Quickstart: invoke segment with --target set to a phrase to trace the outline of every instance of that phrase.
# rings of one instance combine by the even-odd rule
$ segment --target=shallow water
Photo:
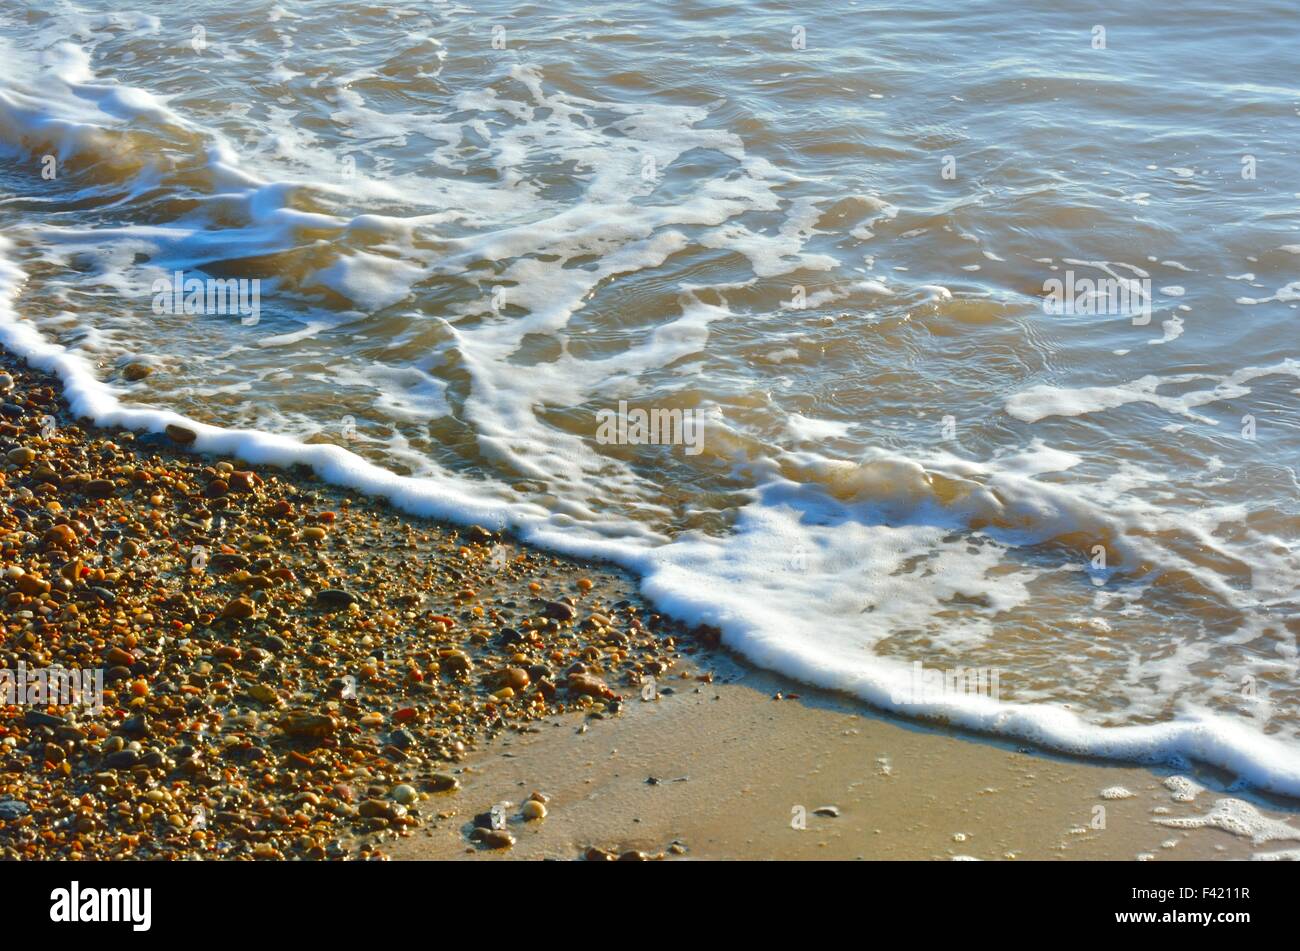
[[[1300,16],[1290,4],[1180,5],[1175,15],[1118,5],[912,4],[810,4],[411,5],[200,3],[188,7],[10,4],[0,20],[0,213],[9,304],[2,340],[58,368],[83,413],[155,428],[172,411],[204,424],[201,447],[267,461],[305,460],[333,479],[390,495],[411,510],[507,525],[533,541],[628,564],[665,609],[722,627],[728,642],[756,662],[887,707],[1102,755],[1217,763],[1271,789],[1300,794],[1297,646],[1300,420],[1296,320],[1300,286],[1300,87],[1295,83]],[[157,313],[155,281],[183,277],[258,280],[258,313]],[[608,442],[600,423],[624,401],[629,410],[680,410],[700,426],[667,445]],[[910,693],[915,662],[932,671],[979,668],[998,691]],[[1110,278],[1133,296],[1047,307],[1050,285]]]

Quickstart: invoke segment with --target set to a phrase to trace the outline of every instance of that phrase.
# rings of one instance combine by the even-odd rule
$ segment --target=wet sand
[[[715,652],[706,658],[718,675],[712,685],[687,681],[652,703],[635,699],[617,720],[586,723],[573,717],[552,718],[540,732],[504,740],[466,762],[462,790],[442,808],[454,814],[391,846],[394,859],[448,858],[489,855],[468,846],[464,835],[472,816],[502,801],[518,840],[512,858],[574,858],[594,847],[614,855],[636,850],[652,857],[711,859],[873,860],[1032,859],[1136,860],[1240,859],[1289,847],[1285,841],[1252,847],[1250,840],[1216,829],[1182,830],[1161,826],[1154,820],[1205,813],[1223,794],[1222,776],[1067,758],[875,715],[847,699],[806,689]],[[547,819],[526,823],[514,818],[518,803],[535,790],[551,797]],[[1191,803],[1176,803],[1164,779],[1186,774],[1208,788]],[[1246,796],[1266,814],[1284,819],[1294,814],[1283,805]],[[1132,798],[1103,799],[1102,791],[1123,786]],[[806,828],[795,828],[798,808],[806,813]],[[839,811],[836,817],[816,813],[827,805]]]

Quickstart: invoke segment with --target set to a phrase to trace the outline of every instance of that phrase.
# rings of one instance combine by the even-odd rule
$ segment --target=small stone
[[[122,749],[107,756],[103,763],[105,767],[112,770],[123,769],[129,769],[137,765],[140,760],[140,755],[135,749]]]
[[[86,483],[86,494],[92,499],[109,499],[117,489],[108,479],[91,479],[91,481]]]
[[[134,736],[147,736],[149,733],[149,725],[147,719],[142,713],[122,721],[121,732]]]
[[[649,857],[644,852],[637,850],[628,850],[618,856],[618,861],[623,862],[638,861],[636,862],[648,861]]]
[[[248,688],[248,694],[258,701],[267,704],[273,704],[278,700],[278,696],[275,690],[267,684],[263,683],[255,683]]]
[[[418,794],[414,787],[408,784],[400,784],[392,790],[391,795],[394,800],[404,805],[409,805],[417,801]]]
[[[14,383],[13,377],[7,373],[0,372],[0,393],[8,393],[13,389]]]
[[[236,598],[227,603],[222,612],[222,617],[237,620],[245,620],[253,617],[256,609],[252,602],[243,598]]]
[[[124,666],[128,667],[135,663],[135,658],[132,653],[119,647],[112,647],[107,650],[105,654],[105,658],[108,663],[113,666]]]
[[[30,813],[30,806],[25,802],[20,800],[9,800],[0,803],[0,820],[7,821],[12,821]]]
[[[814,810],[814,815],[825,817],[836,818],[840,816],[840,811],[836,806],[821,806]]]
[[[43,536],[42,543],[47,547],[58,547],[70,552],[76,550],[80,545],[76,534],[69,525],[59,524],[51,527]]]
[[[592,847],[586,850],[584,856],[587,861],[591,861],[606,862],[615,861],[617,857],[611,852],[596,847]]]
[[[35,710],[29,710],[24,717],[24,723],[29,726],[41,726],[53,728],[64,726],[67,721],[62,717]]]
[[[175,442],[182,445],[188,445],[193,443],[197,439],[197,435],[194,431],[182,426],[175,424],[168,424],[165,428],[166,435]]]
[[[32,574],[24,574],[17,579],[17,588],[21,593],[30,597],[38,597],[47,594],[51,589],[50,583]]]
[[[319,607],[336,610],[346,608],[358,600],[354,595],[342,589],[328,588],[318,592],[315,597],[315,602]]]
[[[87,496],[94,499],[106,499],[114,495],[116,488],[110,480],[106,479],[95,479],[85,484],[84,492]]]
[[[338,722],[333,717],[322,714],[300,713],[293,713],[288,716],[279,724],[286,734],[293,736],[320,738],[333,733],[338,727]]]
[[[364,818],[381,818],[391,821],[404,816],[408,813],[406,807],[399,803],[386,801],[374,798],[363,800],[358,807],[358,814]]]
[[[602,680],[590,674],[584,673],[575,673],[570,676],[567,683],[569,690],[579,694],[604,698],[613,698],[614,694]]]
[[[153,372],[153,368],[146,364],[137,362],[133,362],[126,365],[123,369],[123,375],[126,380],[134,382],[146,378]]]
[[[523,690],[530,682],[530,678],[528,672],[520,668],[515,668],[507,668],[502,672],[501,679],[503,685],[517,692]]]
[[[235,471],[229,474],[227,481],[231,491],[242,493],[250,493],[254,491],[254,487],[262,481],[255,473],[248,471]]]
[[[471,835],[471,838],[490,849],[509,849],[515,844],[516,840],[512,834],[503,830],[476,828]]]
[[[453,673],[459,673],[466,672],[472,669],[473,663],[467,654],[458,650],[451,650],[440,656],[440,663],[443,668]]]
[[[36,456],[35,451],[28,447],[19,447],[9,451],[6,457],[10,463],[21,466],[28,465],[35,460]]]
[[[547,813],[546,807],[540,802],[530,799],[524,803],[521,809],[521,814],[525,821],[533,821],[542,819],[546,817]]]
[[[548,618],[562,622],[568,622],[573,620],[576,615],[573,607],[563,602],[555,601],[547,602],[543,610],[543,615]]]
[[[434,773],[428,780],[426,785],[431,791],[440,792],[453,791],[459,789],[460,783],[456,777],[446,773]]]

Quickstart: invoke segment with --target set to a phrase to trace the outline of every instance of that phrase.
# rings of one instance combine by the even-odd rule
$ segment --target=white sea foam
[[[1004,405],[1007,413],[1020,420],[1034,422],[1050,416],[1079,416],[1140,402],[1150,403],[1168,412],[1189,417],[1203,423],[1216,424],[1215,420],[1194,412],[1195,408],[1246,395],[1252,391],[1245,384],[1258,379],[1275,375],[1285,375],[1300,378],[1300,360],[1289,359],[1269,366],[1244,368],[1222,376],[1199,374],[1183,374],[1167,376],[1147,376],[1125,384],[1079,388],[1070,388],[1041,385],[1028,388],[1009,397]],[[1205,380],[1213,384],[1211,388],[1192,391],[1176,396],[1167,396],[1158,392],[1160,388]]]
[[[1225,798],[1217,801],[1208,813],[1196,816],[1161,818],[1153,820],[1158,824],[1173,828],[1189,829],[1216,828],[1237,836],[1251,839],[1252,843],[1257,845],[1280,840],[1300,840],[1300,830],[1279,819],[1274,819],[1264,815],[1250,803],[1234,798]]]

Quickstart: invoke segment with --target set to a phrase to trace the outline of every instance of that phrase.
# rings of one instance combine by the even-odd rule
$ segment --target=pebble
[[[581,695],[607,698],[611,698],[615,695],[602,680],[590,674],[584,673],[576,673],[569,676],[567,685],[570,690]]]
[[[192,444],[197,438],[197,433],[186,427],[175,424],[168,424],[165,428],[165,433],[170,439],[179,444],[184,445]]]
[[[244,598],[235,598],[228,602],[222,612],[222,616],[229,619],[242,620],[252,618],[256,612],[255,604]]]
[[[67,525],[59,524],[51,527],[42,538],[42,543],[47,547],[57,547],[69,552],[74,551],[79,547],[79,541],[75,531]]]
[[[418,794],[414,787],[408,784],[401,784],[393,788],[391,794],[392,798],[399,803],[406,805],[410,805],[418,800]]]
[[[229,490],[240,493],[250,493],[254,491],[255,486],[262,481],[252,471],[232,471],[227,481]]]
[[[122,749],[107,756],[104,761],[104,766],[109,769],[130,769],[139,763],[140,755],[137,750],[129,749]]]
[[[105,479],[95,479],[86,483],[84,490],[88,497],[98,499],[105,499],[110,497],[115,494],[116,487],[111,480]]]
[[[12,821],[30,813],[30,807],[26,802],[19,800],[9,800],[0,803],[0,820],[7,821]]]
[[[294,712],[285,717],[278,725],[290,736],[314,738],[323,738],[335,732],[340,724],[334,717],[324,714],[317,714],[302,712]]]
[[[508,849],[514,846],[516,839],[512,834],[504,830],[474,828],[471,838],[490,849]]]
[[[17,579],[16,587],[20,592],[29,596],[43,596],[51,590],[50,583],[32,574],[25,574]]]
[[[825,817],[835,818],[840,816],[840,811],[836,806],[821,806],[814,810],[814,815]]]
[[[357,602],[357,598],[348,591],[336,588],[326,588],[316,594],[315,601],[318,606],[329,609],[344,609]]]
[[[387,801],[375,798],[370,798],[361,802],[358,807],[358,812],[362,817],[371,818],[380,818],[390,821],[404,817],[407,813],[406,807],[400,803]]]
[[[446,652],[440,656],[440,662],[443,668],[454,673],[469,672],[474,665],[468,655],[461,651],[455,650]]]
[[[442,792],[458,790],[461,787],[459,781],[456,777],[446,773],[434,773],[428,780],[427,785],[430,790],[436,792]]]
[[[521,809],[521,814],[525,821],[533,821],[545,818],[547,814],[547,809],[542,803],[531,799],[524,803]]]
[[[520,668],[511,667],[504,670],[502,676],[502,681],[506,687],[510,688],[516,691],[521,691],[529,685],[530,679],[528,672]]]
[[[41,726],[53,728],[64,726],[67,722],[65,718],[55,715],[36,710],[29,710],[24,717],[24,723],[33,726]]]
[[[576,615],[576,613],[573,607],[563,602],[553,601],[546,603],[543,610],[543,616],[555,620],[562,622],[572,621]]]
[[[267,684],[263,683],[258,683],[251,685],[248,689],[248,694],[261,703],[270,704],[275,703],[279,698],[275,690]]]

